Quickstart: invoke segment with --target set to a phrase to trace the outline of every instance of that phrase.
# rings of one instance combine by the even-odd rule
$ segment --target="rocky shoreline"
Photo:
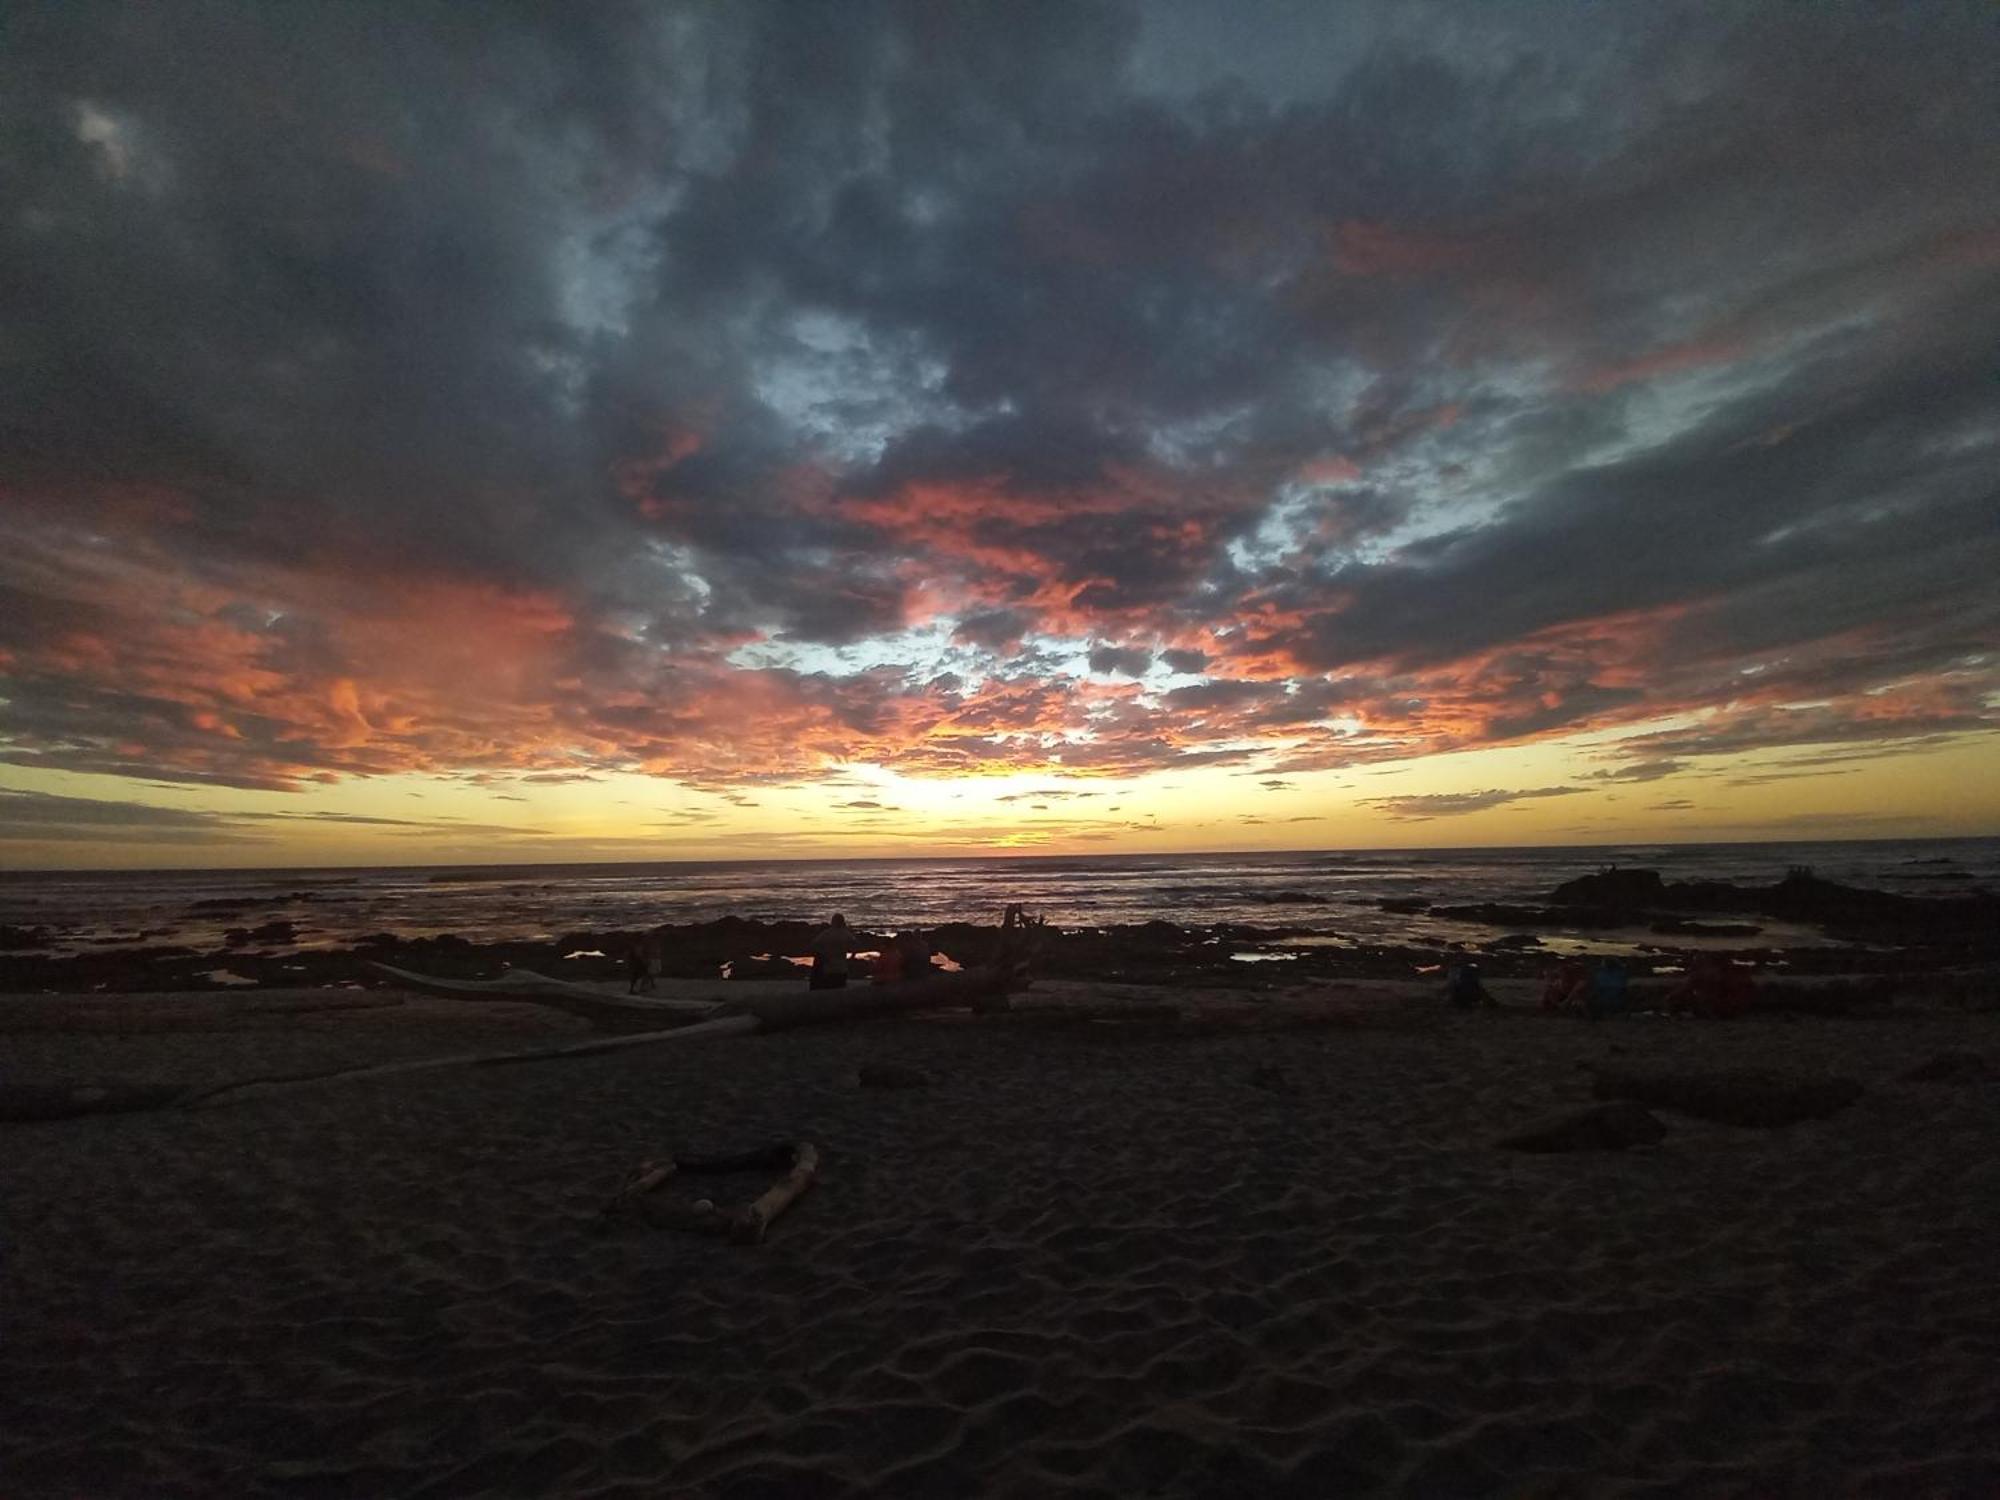
[[[1845,886],[1798,871],[1769,886],[1664,882],[1656,870],[1611,870],[1562,883],[1540,904],[1439,905],[1408,898],[1380,898],[1379,909],[1502,929],[1487,939],[1421,944],[1356,943],[1323,925],[1185,924],[1163,919],[1136,924],[1048,931],[1037,969],[1052,978],[1113,982],[1217,984],[1256,991],[1336,979],[1416,977],[1472,959],[1491,977],[1538,977],[1563,953],[1547,939],[1558,934],[1624,934],[1630,938],[1629,968],[1637,979],[1678,975],[1694,952],[1718,954],[1770,976],[1903,976],[2000,963],[2000,900],[1984,891],[1943,898],[1915,897]],[[456,935],[408,936],[385,930],[339,948],[299,947],[300,927],[284,911],[292,897],[276,896],[262,903],[231,902],[237,925],[215,949],[143,943],[64,954],[43,953],[47,930],[0,929],[0,993],[141,992],[380,985],[369,964],[387,962],[449,976],[484,977],[522,967],[579,979],[617,979],[639,930],[580,928],[550,940],[475,942]],[[791,973],[791,958],[807,952],[812,923],[728,918],[664,927],[667,975],[761,978]],[[997,935],[993,927],[951,923],[922,929],[934,952],[960,967],[987,962]],[[1809,945],[1757,942],[1769,919],[1822,932],[1831,942]],[[885,935],[857,930],[863,951],[877,947]]]

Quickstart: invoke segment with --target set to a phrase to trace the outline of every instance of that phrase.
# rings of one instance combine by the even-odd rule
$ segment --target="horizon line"
[[[1592,843],[1553,843],[1347,847],[1308,847],[1277,849],[1200,849],[1106,852],[995,851],[976,854],[819,855],[747,856],[728,858],[587,859],[522,861],[464,861],[293,865],[17,866],[0,871],[0,884],[31,876],[60,875],[144,875],[170,873],[211,874],[376,870],[531,869],[575,867],[613,868],[663,865],[810,864],[901,863],[992,860],[1016,862],[1029,860],[1227,858],[1293,855],[1427,854],[1649,848],[1729,848],[1761,845],[1781,846],[2000,841],[2000,832],[1964,834],[1699,840],[1637,839]]]

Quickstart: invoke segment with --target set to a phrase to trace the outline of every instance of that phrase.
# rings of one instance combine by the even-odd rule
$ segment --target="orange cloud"
[[[1373,221],[1349,220],[1338,222],[1327,232],[1334,269],[1346,276],[1403,278],[1427,276],[1468,266],[1473,260],[1473,247],[1467,239],[1437,231]]]
[[[1693,339],[1661,347],[1634,358],[1599,366],[1585,372],[1574,381],[1575,389],[1591,393],[1603,393],[1624,385],[1734,361],[1745,356],[1750,346],[1745,339],[1726,337]]]

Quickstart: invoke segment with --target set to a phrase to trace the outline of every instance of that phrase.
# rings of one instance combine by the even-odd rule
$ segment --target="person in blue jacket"
[[[1631,1004],[1627,972],[1623,960],[1607,956],[1599,962],[1585,997],[1585,1010],[1591,1019],[1627,1013]]]

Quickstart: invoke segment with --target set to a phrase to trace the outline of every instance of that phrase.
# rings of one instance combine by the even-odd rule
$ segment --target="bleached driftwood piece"
[[[632,1178],[621,1190],[620,1197],[634,1197],[654,1189],[673,1176],[677,1170],[677,1163],[670,1158],[662,1164],[642,1163]]]
[[[753,1243],[761,1242],[769,1225],[811,1187],[817,1176],[818,1154],[813,1144],[802,1142],[797,1145],[791,1166],[785,1175],[749,1206],[744,1215],[743,1236]]]
[[[568,1058],[670,1041],[685,1041],[753,1032],[759,1028],[755,1018],[747,1015],[715,1018],[671,1030],[592,1038],[554,1047],[498,1053],[462,1054],[292,1075],[270,1075],[238,1080],[187,1095],[179,1101],[180,1107],[194,1109],[238,1101],[229,1097],[258,1088],[268,1093],[338,1081],[397,1075],[466,1066],[488,1066]]]
[[[368,967],[406,988],[449,999],[519,1001],[549,1006],[574,1014],[602,1029],[656,1028],[673,1024],[671,1017],[678,1015],[693,1019],[716,1013],[731,984],[718,980],[712,986],[716,998],[676,998],[615,994],[588,983],[555,978],[524,969],[511,970],[497,978],[482,980],[444,978],[369,960]]]
[[[607,1207],[607,1214],[632,1215],[651,1225],[729,1238],[739,1243],[761,1243],[770,1224],[810,1188],[817,1175],[818,1153],[811,1143],[783,1143],[731,1156],[669,1160],[663,1164],[645,1163]],[[705,1199],[690,1203],[647,1196],[675,1175],[731,1172],[783,1168],[783,1175],[747,1207],[734,1209],[720,1207]]]

